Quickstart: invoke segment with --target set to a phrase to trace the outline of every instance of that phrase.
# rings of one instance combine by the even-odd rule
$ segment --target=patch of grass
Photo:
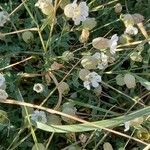
[[[15,0],[4,1],[0,1],[0,96],[0,149],[5,150],[26,150],[30,149],[35,150],[55,150],[60,149],[65,150],[80,149],[95,150],[102,149],[107,150],[107,145],[111,149],[117,150],[130,149],[146,150],[149,148],[150,136],[150,101],[150,73],[150,50],[149,46],[150,42],[149,36],[150,24],[149,12],[150,6],[150,0],[134,0],[130,1],[126,0],[92,0],[88,0],[84,3],[80,1],[72,3],[70,0],[56,0],[48,1],[24,0],[21,1]],[[136,22],[137,13],[142,19],[142,23]],[[78,6],[82,5],[82,9]],[[90,20],[89,18],[95,18]]]

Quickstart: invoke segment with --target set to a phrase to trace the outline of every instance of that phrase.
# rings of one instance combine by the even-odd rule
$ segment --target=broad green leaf
[[[81,132],[90,131],[102,128],[103,127],[107,128],[110,127],[115,127],[123,124],[124,122],[129,121],[142,116],[146,115],[150,115],[150,106],[147,107],[137,111],[133,112],[132,113],[125,116],[118,117],[111,119],[110,119],[99,121],[88,123],[81,124],[69,125],[53,125],[49,126],[45,124],[38,122],[37,121],[36,127],[39,129],[49,132],[63,133],[74,132]],[[95,125],[99,126],[99,128],[95,127],[94,126]],[[93,126],[92,125],[93,123]]]

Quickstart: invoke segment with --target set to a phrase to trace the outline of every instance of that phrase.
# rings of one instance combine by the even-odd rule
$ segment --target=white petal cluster
[[[131,25],[130,25],[126,27],[125,32],[127,34],[132,35],[136,35],[138,33],[138,29],[135,27]]]
[[[87,2],[81,2],[78,4],[77,5],[77,0],[74,0],[74,2],[69,4],[65,6],[64,10],[64,14],[68,17],[73,19],[71,20],[73,20],[75,25],[79,25],[81,21],[82,22],[85,21],[87,18],[89,14],[89,9],[86,3]]]
[[[6,91],[5,92],[6,86],[6,82],[4,77],[1,73],[0,76],[0,99],[7,99],[8,97],[8,95]]]
[[[110,52],[111,54],[115,54],[116,53],[117,43],[119,39],[117,35],[118,34],[114,34],[108,42],[109,48],[110,48]]]
[[[6,22],[10,20],[9,15],[6,11],[1,11],[0,14],[0,27],[3,27]]]
[[[99,75],[95,72],[90,72],[85,78],[84,84],[83,82],[85,88],[89,90],[90,90],[92,85],[94,88],[98,87],[100,82],[101,82],[101,76]]]
[[[33,114],[31,114],[31,120],[35,121],[36,122],[46,123],[47,121],[46,115],[44,111],[41,111],[35,110]]]
[[[1,73],[0,76],[0,87],[2,90],[5,85],[5,79],[3,75]]]
[[[130,128],[131,123],[132,122],[128,121],[124,123],[125,127],[124,132],[128,131]]]
[[[40,83],[35,83],[37,84],[34,84],[33,90],[37,92],[38,93],[42,93],[44,90],[44,85]]]
[[[97,59],[97,68],[103,70],[101,69],[105,69],[108,65],[108,56],[103,53],[104,52],[98,53],[99,52],[95,53],[92,57],[96,59]]]

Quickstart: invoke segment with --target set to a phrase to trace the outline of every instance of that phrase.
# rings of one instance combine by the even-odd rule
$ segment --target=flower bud
[[[69,85],[65,82],[61,82],[58,87],[59,91],[64,95],[68,94],[68,93],[70,90]]]
[[[66,61],[70,61],[74,59],[74,54],[72,52],[66,51],[62,54],[62,59]]]
[[[136,13],[132,15],[133,18],[135,23],[137,24],[143,22],[144,20],[144,16],[143,16],[140,14]]]
[[[135,77],[132,75],[128,73],[129,74],[125,74],[124,79],[124,81],[126,85],[129,89],[131,88],[135,88],[136,84]]]
[[[150,135],[149,131],[145,128],[140,128],[142,129],[137,130],[136,136],[140,139],[144,141],[150,141]]]
[[[105,142],[103,145],[103,150],[113,150],[113,149],[112,145],[108,142]]]
[[[68,108],[72,108],[73,110],[74,106],[74,103],[70,102],[65,102],[62,107],[62,109]]]
[[[128,27],[129,25],[132,26],[135,24],[134,20],[131,14],[125,14],[121,16],[121,18],[125,25],[125,27]]]
[[[48,15],[54,15],[54,8],[52,4],[52,1],[50,0],[38,0],[38,1],[35,5],[35,6],[40,8],[43,14],[50,16]]]
[[[107,49],[109,47],[109,43],[108,45],[109,40],[107,38],[99,37],[94,39],[93,39],[92,43],[93,47],[100,50],[101,49]]]
[[[80,40],[81,43],[86,43],[88,40],[90,34],[89,30],[85,29],[84,30],[83,28],[82,33],[79,40]]]
[[[102,88],[100,84],[99,86],[94,89],[94,94],[95,92],[96,96],[100,96],[102,92]]]
[[[51,69],[54,70],[58,70],[62,68],[63,68],[63,64],[60,64],[55,61],[54,62],[51,66]]]
[[[97,68],[97,63],[98,63],[96,59],[91,56],[84,56],[81,62],[81,65],[86,69],[90,69],[88,70],[95,69]]]
[[[47,117],[47,124],[49,125],[53,124],[54,125],[61,125],[61,118],[59,116],[52,114],[48,114]]]
[[[90,73],[90,71],[86,69],[81,69],[79,72],[79,78],[83,81],[87,80],[86,79],[85,77]]]
[[[70,0],[61,0],[60,6],[63,10],[65,6],[70,3]]]
[[[82,21],[82,25],[84,29],[91,30],[97,25],[97,23],[95,19],[96,18],[87,18],[83,23]]]
[[[122,74],[120,74],[116,76],[116,81],[117,85],[121,86],[125,85],[124,78]]]
[[[122,9],[122,5],[119,3],[118,2],[115,6],[115,12],[117,13],[121,13]]]
[[[23,32],[22,35],[23,40],[27,43],[29,43],[33,41],[34,37],[32,32],[30,31],[25,31],[27,32]]]
[[[129,36],[131,35],[126,34],[122,34],[119,38],[119,42],[122,44],[130,43],[130,42],[134,40]]]
[[[138,62],[142,62],[143,58],[139,52],[135,52],[131,53],[130,57],[132,61]]]

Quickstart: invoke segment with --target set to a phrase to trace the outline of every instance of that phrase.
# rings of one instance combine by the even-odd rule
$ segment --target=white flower
[[[98,53],[99,52],[96,53],[92,56],[96,59],[97,59],[98,62],[97,67],[97,68],[101,69],[105,69],[108,65],[108,56],[103,53],[104,52]]]
[[[117,42],[119,38],[118,38],[117,34],[114,34],[108,42],[109,48],[110,48],[110,52],[111,54],[115,54],[117,45]]]
[[[6,11],[1,11],[0,14],[0,27],[3,27],[6,22],[10,20],[9,15]]]
[[[124,123],[125,127],[124,132],[128,131],[130,128],[131,123],[132,122],[128,121]]]
[[[88,89],[89,91],[91,87],[89,86],[93,86],[95,88],[99,86],[99,82],[101,82],[101,76],[99,75],[95,72],[92,72],[88,74],[85,78],[86,79],[83,84],[84,84],[84,87]]]
[[[126,27],[125,33],[129,34],[130,35],[136,35],[138,33],[138,29],[135,27],[131,25],[130,25]]]
[[[31,120],[35,121],[36,122],[46,123],[47,121],[46,115],[44,111],[41,111],[35,110],[33,114],[31,114]]]
[[[5,83],[5,79],[3,75],[1,73],[0,75],[0,87]]]
[[[33,90],[37,92],[38,93],[42,93],[44,90],[44,85],[39,83],[35,83],[37,84],[34,84]]]
[[[89,9],[86,3],[87,2],[80,2],[78,6],[77,1],[78,0],[74,0],[74,2],[65,6],[64,11],[64,13],[67,17],[72,18],[73,22],[74,20],[75,25],[79,25],[81,21],[85,21],[87,18],[89,14]]]
[[[8,94],[7,93],[5,90],[0,89],[0,99],[7,99],[8,98]]]

